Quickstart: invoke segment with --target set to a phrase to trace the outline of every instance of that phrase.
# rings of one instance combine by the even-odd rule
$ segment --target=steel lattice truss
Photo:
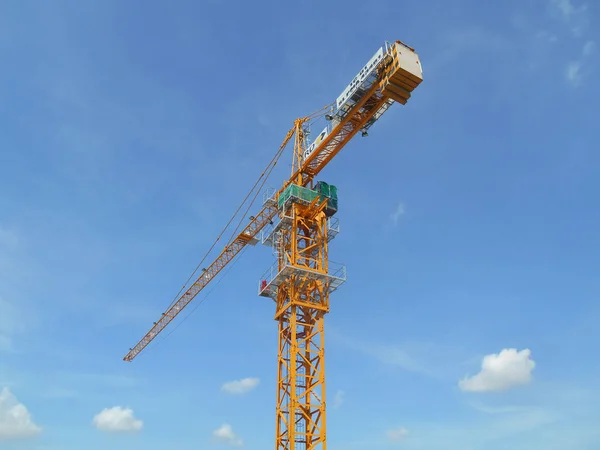
[[[279,240],[276,244],[279,248],[279,265],[298,267],[298,273],[293,272],[279,283],[275,318],[279,324],[278,385],[276,439],[276,450],[305,450],[325,447],[325,386],[324,353],[324,315],[329,311],[327,218],[323,212],[324,204],[316,200],[310,205],[293,204],[291,208],[291,225],[282,229]],[[311,269],[310,273],[319,272],[319,277],[312,276],[302,269]]]

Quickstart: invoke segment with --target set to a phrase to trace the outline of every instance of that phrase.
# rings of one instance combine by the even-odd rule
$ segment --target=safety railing
[[[280,268],[276,262],[264,272],[259,281],[259,287],[258,292],[260,296],[275,297],[277,289],[290,275],[299,275],[303,277],[322,281],[327,285],[329,293],[335,290],[346,281],[346,266],[340,263],[329,261],[328,265],[328,269],[326,273],[313,268],[297,265],[287,264]]]

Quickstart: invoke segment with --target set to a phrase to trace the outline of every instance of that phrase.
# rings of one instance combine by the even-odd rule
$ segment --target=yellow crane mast
[[[339,230],[336,214],[338,205],[337,187],[314,179],[340,150],[360,131],[363,136],[394,102],[406,104],[412,92],[423,80],[419,58],[414,49],[399,41],[381,46],[330,107],[310,116],[296,119],[268,168],[268,173],[294,137],[292,175],[279,190],[266,192],[260,212],[254,216],[240,233],[232,237],[216,259],[202,273],[170,306],[148,332],[123,358],[127,361],[132,361],[193,299],[212,279],[248,245],[255,245],[259,242],[272,247],[276,258],[275,264],[264,273],[259,282],[259,295],[275,301],[275,319],[278,323],[278,391],[276,405],[276,450],[326,450],[326,413],[324,317],[329,311],[329,295],[346,280],[345,266],[329,261],[328,246]],[[307,125],[314,119],[323,116],[329,123],[310,144],[307,137]]]

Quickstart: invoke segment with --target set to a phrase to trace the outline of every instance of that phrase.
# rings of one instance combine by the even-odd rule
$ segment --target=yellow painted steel
[[[308,185],[314,178],[375,114],[387,99],[375,83],[358,103],[351,109],[347,115],[330,133],[311,156],[304,161],[300,160],[295,152],[292,176],[284,184],[279,190],[277,196],[292,184]],[[217,258],[210,264],[205,272],[175,301],[146,334],[124,357],[124,361],[132,361],[196,296],[213,279],[234,259],[248,243],[248,238],[254,238],[277,214],[277,207],[267,204],[248,224],[243,231],[228,243]],[[303,146],[304,138],[295,137],[303,125],[316,115],[297,119],[293,128],[289,130],[280,148],[281,152],[293,137],[295,146]]]
[[[329,312],[328,267],[328,222],[324,210],[327,202],[318,195],[310,204],[293,203],[285,213],[292,216],[291,225],[281,228],[277,251],[279,271],[286,267],[286,279],[278,285],[274,318],[278,323],[278,378],[276,412],[276,450],[326,450],[326,403],[324,317]],[[330,132],[306,159],[302,158],[306,141],[302,125],[326,113],[327,107],[312,115],[297,119],[285,139],[274,159],[275,163],[294,136],[294,150],[291,176],[276,193],[275,202],[266,203],[239,234],[233,236],[219,255],[185,292],[175,300],[143,338],[125,355],[124,360],[131,361],[142,351],[245,246],[256,241],[256,235],[278,215],[283,216],[284,212],[277,208],[277,197],[291,184],[313,187],[314,179],[321,171],[363,127],[370,126],[369,121],[376,120],[378,111],[385,111],[391,100],[404,104],[421,81],[420,77],[403,68],[400,44],[398,40],[377,71],[377,79],[345,115],[335,122]]]
[[[296,204],[292,205],[292,225],[283,231],[280,243],[279,262],[280,269],[291,266],[298,269],[287,277],[278,289],[275,318],[278,322],[279,335],[278,358],[278,387],[276,409],[276,450],[299,450],[326,449],[326,402],[324,336],[324,316],[329,310],[329,295],[324,282],[302,274],[307,269],[326,275],[328,263],[327,240],[327,219],[323,211],[325,203],[313,204],[307,206]]]
[[[326,401],[324,335],[324,316],[329,310],[329,295],[326,284],[322,281],[328,275],[328,259],[327,218],[324,212],[326,201],[318,196],[308,205],[294,203],[290,206],[292,219],[290,226],[282,228],[277,250],[279,272],[286,267],[294,268],[280,286],[277,293],[275,318],[278,322],[279,335],[278,356],[278,387],[276,409],[276,450],[301,450],[326,449]],[[304,150],[305,137],[302,129],[303,121],[296,121],[296,134],[294,154],[300,156]],[[292,170],[298,185],[305,185],[309,177],[302,174],[300,158],[295,158],[296,163]],[[322,274],[321,280],[315,277],[314,273]],[[281,215],[290,213],[281,211]]]

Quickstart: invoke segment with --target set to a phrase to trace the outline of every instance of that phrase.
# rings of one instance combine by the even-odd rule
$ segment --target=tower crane
[[[276,261],[259,280],[258,294],[275,302],[275,319],[278,324],[278,384],[276,404],[276,450],[326,450],[326,414],[324,316],[330,311],[329,296],[347,280],[345,266],[329,261],[328,244],[339,231],[339,222],[335,216],[338,208],[337,187],[315,179],[321,171],[359,131],[365,137],[371,127],[395,102],[405,105],[414,89],[422,82],[422,70],[418,55],[413,48],[399,41],[384,43],[358,73],[332,104],[315,114],[296,119],[266,171],[270,172],[293,137],[292,174],[280,189],[264,191],[262,208],[238,234],[234,233],[218,256],[204,269],[198,278],[180,293],[149,331],[123,358],[130,362],[244,249],[260,242],[273,248]],[[308,141],[307,124],[319,117],[324,117],[328,124],[314,140]]]

